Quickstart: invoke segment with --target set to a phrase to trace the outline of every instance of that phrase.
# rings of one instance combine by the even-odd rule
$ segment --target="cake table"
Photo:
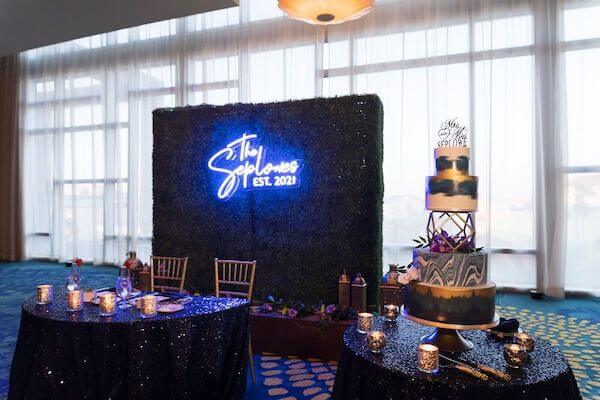
[[[358,333],[354,326],[347,329],[344,335],[343,347],[332,395],[333,399],[355,400],[402,399],[415,399],[440,400],[444,399],[527,400],[545,399],[552,400],[581,399],[575,378],[566,359],[560,351],[544,339],[537,338],[535,350],[531,353],[529,362],[521,369],[508,368],[503,357],[503,346],[505,342],[481,331],[468,331],[463,334],[476,345],[473,350],[451,357],[471,363],[481,363],[510,374],[512,380],[507,382],[491,377],[485,382],[452,368],[441,367],[437,374],[427,374],[417,370],[417,347],[421,336],[427,333],[430,328],[400,317],[395,323],[389,323],[380,317],[375,320],[374,329],[381,330],[386,334],[387,344],[380,354],[371,353],[368,348],[366,335]]]

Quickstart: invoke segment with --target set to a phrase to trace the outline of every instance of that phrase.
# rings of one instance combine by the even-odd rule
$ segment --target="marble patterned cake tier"
[[[436,285],[456,287],[471,287],[486,284],[488,279],[487,266],[487,254],[482,252],[472,253],[439,253],[433,252],[423,249],[415,249],[413,252],[413,266],[419,269],[421,282]]]
[[[495,293],[496,285],[492,282],[480,286],[464,287],[451,287],[412,282],[404,287],[404,309],[411,316],[429,321],[451,324],[470,325],[479,325],[493,323],[495,315]]]

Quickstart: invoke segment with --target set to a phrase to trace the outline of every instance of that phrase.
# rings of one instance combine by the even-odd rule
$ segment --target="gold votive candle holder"
[[[526,362],[528,358],[528,355],[526,347],[522,345],[514,343],[504,344],[504,357],[509,367],[515,368],[519,368],[523,366]]]
[[[84,299],[84,292],[81,290],[73,290],[71,291],[67,291],[66,295],[67,297],[67,310],[73,312],[80,311],[83,309]]]
[[[367,334],[367,339],[369,350],[374,353],[380,353],[385,346],[386,342],[386,338],[384,332],[378,331],[369,331]]]
[[[527,352],[530,352],[534,350],[535,344],[535,340],[533,336],[527,333],[518,333],[516,334],[515,334],[513,339],[514,343],[524,346],[526,348]]]
[[[397,305],[391,304],[387,304],[385,305],[384,306],[384,313],[385,319],[389,322],[394,322],[398,318],[400,311],[399,307]]]
[[[99,314],[102,316],[111,316],[115,314],[117,308],[116,297],[115,293],[110,292],[108,293],[103,293],[98,296],[99,300],[99,304],[100,310]]]
[[[157,313],[157,300],[156,296],[152,295],[145,295],[140,298],[140,310],[142,318],[150,318],[154,317]]]
[[[358,313],[357,318],[357,328],[358,332],[364,334],[373,329],[373,321],[374,317],[372,313],[360,312],[362,313]]]
[[[417,368],[421,371],[427,373],[434,373],[438,372],[439,368],[439,348],[436,346],[431,344],[421,343],[418,347],[418,357]]]
[[[52,303],[53,299],[53,286],[51,285],[41,285],[37,286],[37,294],[36,303],[39,305],[44,305]]]

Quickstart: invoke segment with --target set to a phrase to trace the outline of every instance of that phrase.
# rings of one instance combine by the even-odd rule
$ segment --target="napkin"
[[[518,331],[519,327],[519,322],[517,319],[513,318],[508,319],[500,317],[498,326],[494,328],[494,331],[498,332],[509,333],[514,333]]]

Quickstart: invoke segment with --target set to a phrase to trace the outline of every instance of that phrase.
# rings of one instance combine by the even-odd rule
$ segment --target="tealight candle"
[[[380,353],[385,346],[386,342],[386,338],[384,333],[380,331],[368,331],[367,338],[368,346],[371,352],[376,353]]]
[[[384,313],[385,317],[388,322],[394,322],[397,318],[399,315],[400,310],[398,306],[393,304],[386,304],[388,305],[384,305]]]
[[[53,302],[53,286],[51,285],[40,285],[38,286],[37,287],[37,304],[41,305],[45,305]]]
[[[100,310],[99,314],[102,316],[113,316],[116,312],[116,294],[112,292],[107,293],[103,293],[99,295],[99,304]]]
[[[373,314],[364,312],[361,313],[358,313],[357,326],[357,328],[358,332],[364,334],[373,329]]]
[[[84,297],[84,292],[81,290],[74,290],[70,291],[67,291],[66,295],[67,297],[67,310],[72,312],[76,311],[80,311],[83,309]]]
[[[436,345],[421,343],[418,347],[418,361],[417,368],[421,371],[427,373],[434,373],[438,372],[439,368],[439,349]]]
[[[524,346],[528,352],[530,352],[534,350],[535,345],[535,341],[533,336],[529,334],[525,333],[518,333],[514,335],[514,343]]]
[[[504,357],[509,367],[515,368],[519,368],[524,365],[527,359],[528,355],[527,351],[525,347],[519,344],[514,343],[512,344],[504,344]]]
[[[152,295],[146,295],[141,297],[140,302],[140,309],[142,318],[150,318],[154,317],[157,313],[157,301],[156,296]]]

